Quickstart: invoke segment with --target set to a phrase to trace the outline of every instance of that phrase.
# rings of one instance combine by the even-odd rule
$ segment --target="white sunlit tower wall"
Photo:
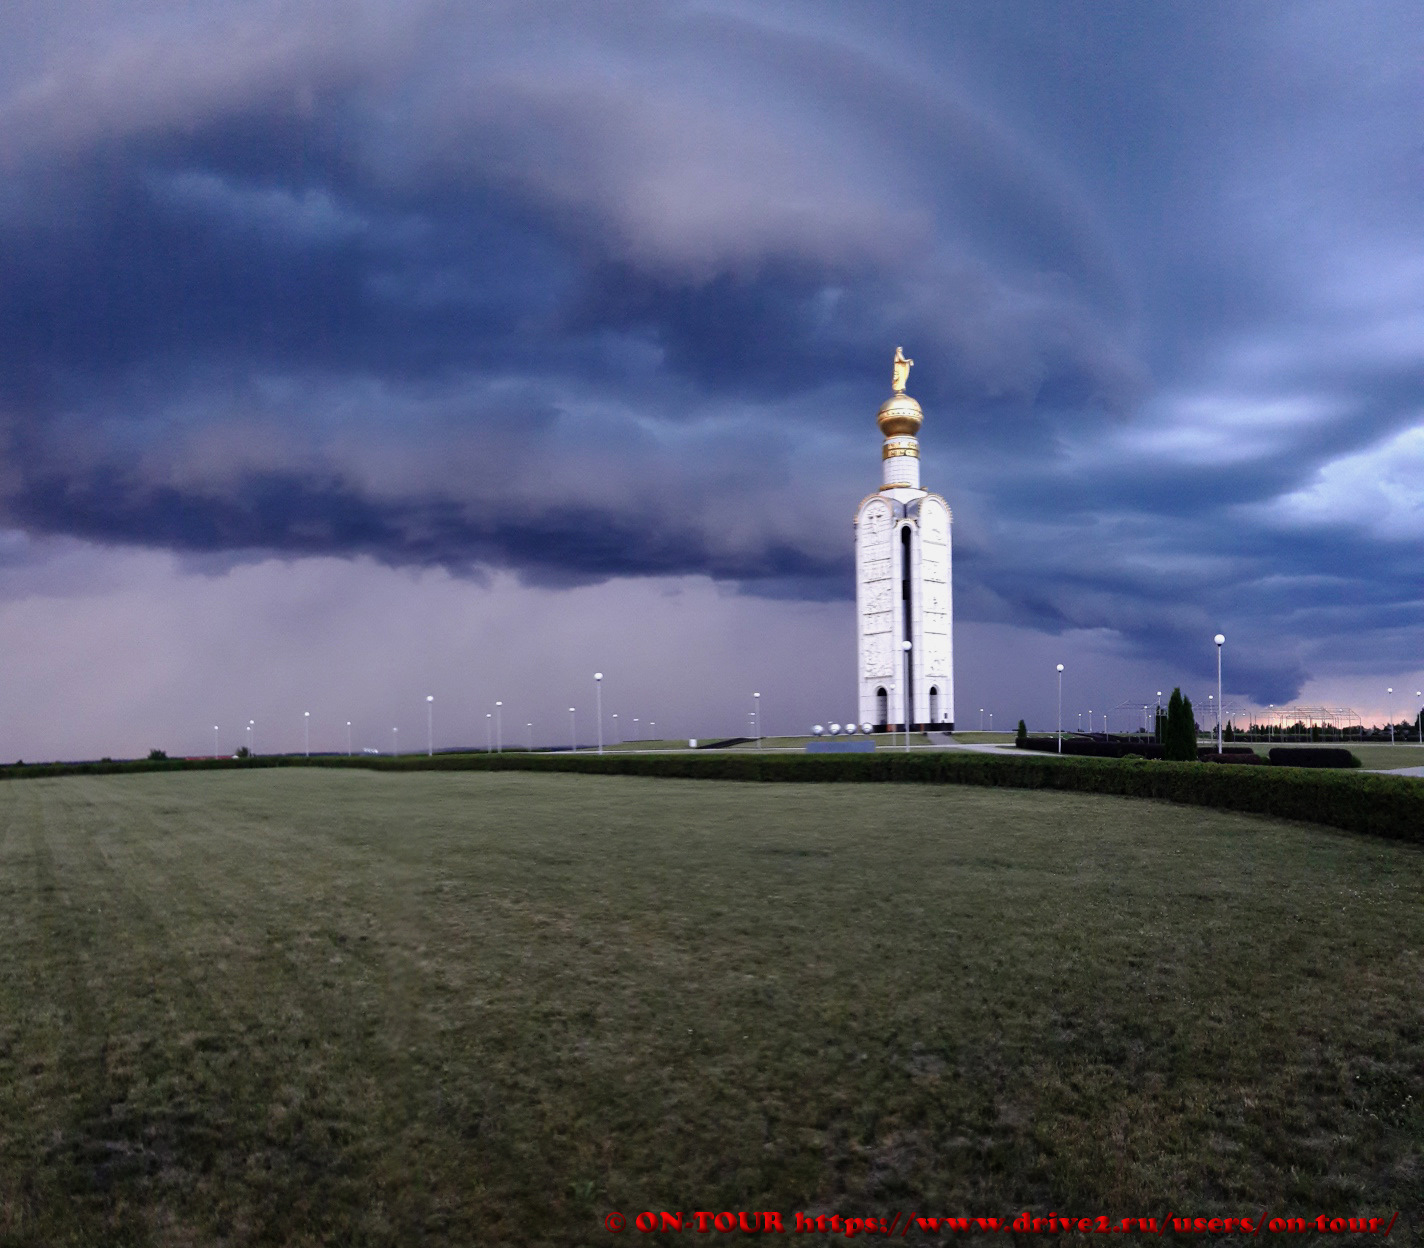
[[[954,729],[952,595],[952,514],[944,497],[921,488],[918,432],[924,416],[918,402],[903,391],[911,362],[897,348],[892,396],[880,407],[877,420],[883,438],[881,487],[862,501],[855,512],[858,702],[860,719],[881,731],[911,728]]]

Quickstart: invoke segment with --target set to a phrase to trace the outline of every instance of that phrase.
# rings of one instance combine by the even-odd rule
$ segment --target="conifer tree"
[[[1197,757],[1196,735],[1194,717],[1189,699],[1184,698],[1179,687],[1173,689],[1167,708],[1163,734],[1164,757],[1169,760],[1182,761],[1195,761]]]
[[[1021,719],[1018,722],[1015,745],[1019,748],[1026,747],[1028,736],[1025,720]]]

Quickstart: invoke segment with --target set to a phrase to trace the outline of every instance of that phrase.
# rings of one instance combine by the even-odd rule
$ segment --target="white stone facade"
[[[902,643],[909,639],[910,723],[917,727],[954,728],[951,511],[943,497],[919,488],[917,443],[911,452],[884,456],[886,485],[862,501],[855,515],[857,602],[858,701],[860,721],[882,726],[904,727],[906,717],[905,695],[907,659]],[[901,436],[885,439],[897,449],[914,439]]]

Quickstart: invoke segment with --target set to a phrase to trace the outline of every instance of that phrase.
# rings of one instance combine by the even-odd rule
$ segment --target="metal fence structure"
[[[1341,740],[1362,738],[1365,731],[1360,715],[1349,707],[1293,706],[1258,708],[1229,703],[1222,708],[1221,723],[1233,726],[1234,734],[1243,737],[1248,734],[1270,740]],[[1154,697],[1139,701],[1127,700],[1110,709],[1105,717],[1107,732],[1127,735],[1153,733],[1158,703]],[[1217,716],[1214,700],[1208,698],[1205,704],[1193,703],[1194,716],[1203,731],[1215,733]]]

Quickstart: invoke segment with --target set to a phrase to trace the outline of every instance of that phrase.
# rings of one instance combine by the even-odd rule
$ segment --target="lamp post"
[[[613,713],[611,717],[613,721],[613,726],[615,742],[620,744],[622,743],[622,739],[618,731],[618,726],[617,722],[618,718],[618,713]]]
[[[305,735],[305,756],[310,757],[310,711],[304,712]]]
[[[497,700],[495,704],[495,751],[502,754],[502,700]]]
[[[654,721],[649,720],[649,726],[650,738],[655,740],[655,729],[656,725]]]
[[[215,756],[219,753],[218,746],[218,739],[219,727],[215,724],[213,729],[214,733],[214,754]]]
[[[1209,694],[1209,712],[1218,716],[1217,721],[1219,724],[1219,708],[1217,708],[1216,700],[1214,695]]]
[[[905,725],[905,739],[904,748],[908,753],[912,710],[913,694],[911,680],[911,658],[912,642],[907,639],[902,641],[901,646],[904,656],[904,703]]]
[[[533,750],[532,735],[532,721],[526,723],[528,735],[528,748],[531,754]]]
[[[754,705],[753,713],[754,717],[756,745],[758,749],[762,748],[760,717],[760,699],[761,695],[758,691],[753,693]]]
[[[1057,753],[1062,754],[1062,674],[1064,670],[1064,665],[1060,663],[1056,667],[1058,687],[1058,714]]]
[[[1392,717],[1393,713],[1392,700],[1392,696],[1393,692],[1392,687],[1386,689],[1390,699],[1388,706],[1388,714],[1390,718],[1389,729],[1390,727],[1390,738],[1391,744],[1394,744],[1394,725]]]
[[[596,672],[594,676],[596,692],[597,737],[598,753],[603,755],[602,715],[601,708],[601,684],[603,677],[602,672]]]
[[[1222,721],[1221,717],[1222,707],[1222,649],[1225,639],[1224,634],[1218,633],[1214,639],[1218,653],[1218,682],[1217,705],[1217,753],[1220,754],[1222,750]]]
[[[427,705],[428,735],[428,757],[433,757],[433,695],[427,695],[426,699]]]
[[[255,720],[249,719],[247,726],[247,741],[249,758],[253,752],[253,728],[255,724]]]
[[[569,708],[571,731],[571,749],[576,752],[577,749],[576,738],[575,711],[574,707]]]
[[[487,713],[487,753],[493,753],[493,713]]]
[[[637,734],[638,730],[639,718],[635,716],[632,721],[634,726],[634,738],[635,742],[638,739]]]
[[[1093,712],[1090,707],[1087,712],[1088,718],[1088,729],[1090,736],[1093,732]]]
[[[1421,744],[1424,744],[1424,706],[1422,706],[1419,714],[1420,728],[1420,736]],[[1416,699],[1424,698],[1424,691],[1416,691]]]
[[[393,727],[392,731],[393,735],[393,744],[392,757],[398,757],[398,727]]]
[[[984,707],[979,708],[980,712],[981,722],[980,727],[980,731],[984,731]]]
[[[988,716],[989,722],[989,730],[992,734],[993,729],[992,726],[993,714],[991,711]]]
[[[351,721],[346,721],[346,725],[348,732],[348,757],[352,756],[352,726]]]

